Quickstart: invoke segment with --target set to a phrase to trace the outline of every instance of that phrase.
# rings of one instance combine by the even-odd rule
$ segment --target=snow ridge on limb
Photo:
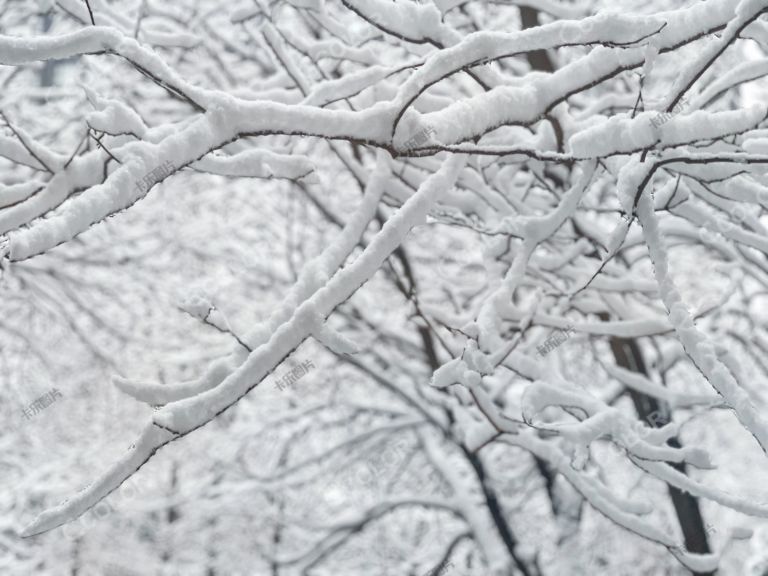
[[[319,315],[325,317],[374,275],[381,265],[401,243],[412,227],[423,221],[440,193],[453,186],[466,162],[466,156],[454,155],[447,158],[439,170],[431,175],[408,202],[386,222],[381,230],[356,260],[338,272],[325,287],[298,307],[287,322],[278,328],[269,340],[254,350],[243,364],[214,389],[166,405],[156,412],[135,446],[131,448],[127,456],[113,465],[93,484],[54,509],[44,512],[24,530],[23,535],[30,536],[47,531],[79,517],[127,479],[152,457],[159,448],[202,426],[235,403],[263,380],[289,353],[310,336]]]
[[[752,434],[764,452],[768,452],[768,421],[760,414],[752,403],[746,391],[741,387],[733,374],[717,356],[714,346],[696,327],[669,272],[669,262],[668,255],[653,206],[649,189],[642,192],[637,207],[637,213],[643,232],[658,284],[661,298],[668,312],[670,320],[685,351],[708,382],[734,411],[741,424]]]
[[[262,325],[257,326],[245,335],[244,340],[252,350],[265,343],[278,328],[290,319],[296,306],[310,298],[323,286],[334,271],[341,267],[360,241],[366,228],[375,216],[386,182],[391,170],[389,154],[379,150],[375,167],[366,185],[362,200],[342,230],[321,253],[302,268],[296,282],[288,291],[282,302]],[[217,386],[245,360],[246,356],[242,346],[237,346],[232,354],[212,363],[201,377],[187,382],[167,385],[155,383],[137,382],[117,377],[112,381],[120,390],[137,400],[153,405],[162,405],[200,394]]]
[[[510,308],[509,303],[517,286],[522,280],[529,261],[537,246],[553,235],[574,213],[581,199],[587,191],[594,175],[596,167],[596,161],[587,161],[582,163],[581,172],[578,179],[570,189],[566,192],[556,208],[544,216],[530,217],[520,217],[515,223],[516,232],[523,238],[522,245],[505,276],[490,298],[483,304],[477,316],[477,320],[482,336],[487,338],[492,332],[491,328],[497,324],[500,317]]]
[[[185,128],[185,143],[197,143],[195,151],[181,146],[182,153],[173,154],[171,143],[180,144],[171,134],[159,144],[130,147],[125,151],[139,155],[112,173],[105,183],[68,202],[60,214],[13,234],[11,238],[11,259],[20,260],[36,255],[72,238],[91,225],[128,206],[144,195],[133,190],[133,183],[155,168],[157,163],[168,161],[177,169],[202,158],[207,153],[244,134],[291,134],[360,140],[377,146],[390,147],[397,119],[408,99],[400,96],[394,101],[360,112],[332,111],[306,106],[287,106],[265,101],[248,102],[220,93],[202,90],[184,81],[154,53],[112,28],[92,27],[75,33],[52,38],[17,38],[0,37],[0,60],[4,63],[23,63],[48,58],[63,58],[78,54],[107,52],[119,54],[150,74],[170,90],[193,103],[197,110],[213,112],[216,126],[229,125],[230,129],[214,136],[208,134],[213,127],[204,121],[193,122]],[[457,126],[471,125],[461,119],[465,111],[488,120],[487,113],[475,114],[476,109],[505,111],[516,110],[523,115],[518,118],[490,118],[491,124],[470,134],[441,134],[441,121],[434,126],[440,140],[450,142],[481,134],[502,124],[513,122],[534,122],[567,91],[597,80],[627,67],[638,66],[644,61],[644,51],[635,48],[623,52],[602,48],[547,77],[535,80],[530,86],[499,88],[464,102],[455,103],[438,112],[432,112],[424,117],[427,126],[433,126],[432,118],[458,114],[448,123],[454,132]],[[727,21],[720,1],[708,2],[705,13],[698,6],[668,15],[671,24],[660,32],[660,47],[683,41],[692,36],[692,30],[682,30],[683,15],[705,28],[717,27]],[[424,34],[441,25],[435,9],[413,8],[415,20],[424,19],[417,27]],[[375,10],[384,4],[375,2],[357,2],[361,10]],[[544,25],[530,33],[557,36]],[[482,98],[498,99],[500,106],[483,104]],[[397,18],[399,25],[411,25],[402,18]],[[597,29],[611,28],[601,21]],[[482,59],[487,58],[484,49],[479,49]],[[668,30],[677,26],[682,29],[674,33]],[[484,41],[492,50],[496,43]],[[517,105],[509,107],[510,97]],[[416,85],[423,82],[412,78]]]
[[[0,212],[0,234],[8,233],[28,223],[60,205],[78,188],[88,188],[99,184],[102,180],[102,170],[104,162],[104,154],[99,150],[93,150],[73,159],[67,167],[62,169],[55,174],[46,182],[40,182],[41,190],[24,201],[9,207]]]
[[[583,420],[579,412],[579,422],[556,422],[536,425],[561,435],[577,445],[587,446],[592,442],[604,437],[608,437],[631,454],[649,461],[665,461],[675,463],[687,463],[700,469],[711,469],[712,465],[709,455],[705,450],[690,447],[676,448],[666,445],[666,441],[678,433],[678,425],[670,424],[658,429],[637,426],[637,421],[624,415],[617,409],[606,405],[597,399],[588,397],[584,392],[564,389],[538,380],[526,389],[523,399],[523,417],[526,422],[531,423],[538,412],[549,406],[558,406],[564,410],[576,407],[584,413]]]
[[[33,181],[6,186],[4,185],[0,185],[0,208],[4,208],[21,202],[35,194],[43,185]]]
[[[166,162],[172,166],[151,184],[160,182],[176,171],[203,157],[243,134],[262,133],[299,133],[334,138],[357,138],[385,144],[389,113],[383,108],[356,113],[299,106],[289,106],[267,102],[250,103],[223,97],[204,114],[198,117],[179,132],[169,134],[159,143],[145,142],[126,144],[122,153],[128,157],[101,185],[95,186],[65,204],[59,213],[26,229],[15,231],[11,238],[11,260],[22,260],[44,252],[54,246],[72,239],[95,223],[143,198],[152,186],[137,186],[141,180]],[[288,129],[287,126],[301,126],[301,129]]]
[[[580,92],[625,70],[642,67],[646,59],[646,50],[640,47],[626,48],[598,47],[586,56],[564,66],[553,73],[534,78],[522,85],[503,86],[452,104],[438,111],[425,114],[422,119],[425,124],[434,127],[437,133],[437,139],[446,144],[456,143],[480,136],[501,126],[519,124],[527,125],[539,121],[544,114],[566,98],[568,94]],[[720,0],[715,2],[699,3],[688,8],[661,15],[668,25],[658,30],[657,43],[660,51],[667,51],[698,38],[711,30],[725,26],[733,17],[733,3],[729,0]],[[419,84],[429,85],[428,81],[414,81],[415,85],[408,94],[403,92],[398,103],[403,108],[420,89]]]
[[[145,428],[134,445],[129,449],[128,453],[97,478],[94,482],[71,498],[66,500],[56,507],[43,512],[21,532],[21,537],[29,537],[43,533],[76,519],[116,489],[142,466],[161,447],[179,437],[178,436],[153,424],[149,424]]]
[[[634,512],[617,498],[611,496],[611,492],[603,484],[585,476],[574,468],[569,457],[556,446],[539,438],[533,433],[528,431],[515,435],[504,435],[503,440],[512,445],[518,446],[538,456],[563,475],[574,488],[585,497],[594,509],[614,523],[650,541],[655,542],[665,547],[684,565],[693,571],[706,572],[715,570],[719,563],[719,554],[694,554],[680,551],[679,545],[674,538],[657,528]]]
[[[144,47],[134,39],[111,27],[92,26],[78,31],[57,36],[46,36],[18,38],[0,35],[0,64],[9,65],[20,65],[47,60],[61,60],[84,54],[117,54],[140,66],[172,88],[203,106],[207,101],[207,97],[210,93],[186,82],[153,51]]]
[[[639,373],[628,370],[607,362],[603,367],[611,376],[622,382],[626,386],[644,394],[655,397],[669,404],[670,408],[698,406],[722,406],[722,400],[719,396],[676,393],[663,386],[657,384]]]
[[[752,499],[741,498],[727,492],[708,487],[662,462],[655,462],[646,460],[633,455],[631,459],[638,467],[665,482],[698,497],[705,498],[726,507],[748,515],[764,518],[768,517],[768,501],[756,502]]]
[[[351,264],[336,273],[326,285],[310,298],[298,306],[290,319],[276,330],[269,341],[255,349],[241,367],[227,378],[217,387],[192,398],[185,399],[165,406],[154,415],[153,421],[177,433],[186,433],[200,426],[234,403],[256,385],[270,372],[295,348],[310,336],[318,317],[327,317],[334,308],[347,299],[361,286],[371,278],[386,259],[400,244],[411,228],[424,220],[429,209],[436,200],[440,192],[452,187],[467,159],[462,154],[448,157],[440,169],[429,177],[420,187],[417,193],[407,201],[399,211],[392,216],[359,257]]]
[[[119,163],[127,159],[131,168],[148,166],[158,159],[155,153],[173,131],[187,130],[207,116],[216,117],[222,132],[209,138],[210,151],[202,157],[186,156],[174,165],[222,174],[273,177],[272,168],[259,165],[259,151],[246,150],[253,138],[279,134],[320,137],[334,152],[348,146],[332,139],[352,140],[355,150],[336,154],[357,182],[371,181],[365,165],[366,147],[387,149],[403,167],[386,187],[391,199],[408,206],[425,175],[437,170],[438,159],[427,157],[444,148],[463,128],[451,115],[459,109],[481,127],[474,144],[464,143],[461,149],[478,153],[476,165],[462,174],[455,191],[444,195],[432,213],[437,219],[453,217],[479,234],[492,235],[496,244],[483,252],[483,263],[488,271],[489,289],[472,298],[485,307],[476,324],[469,321],[478,308],[474,305],[454,326],[468,342],[462,355],[435,373],[437,383],[461,382],[465,386],[449,388],[448,394],[427,388],[425,397],[441,408],[454,409],[456,432],[468,445],[477,446],[520,433],[537,412],[529,410],[539,394],[544,397],[541,381],[545,376],[566,388],[574,384],[557,380],[555,362],[543,361],[516,349],[518,344],[530,351],[532,342],[522,342],[548,326],[577,326],[577,330],[591,334],[637,336],[641,334],[672,335],[674,327],[655,298],[656,288],[633,291],[633,281],[616,280],[622,268],[633,268],[636,260],[626,265],[622,249],[642,243],[641,230],[629,230],[636,209],[638,184],[648,175],[635,161],[619,176],[621,204],[625,217],[606,246],[599,224],[611,222],[611,213],[620,212],[611,191],[622,160],[609,157],[625,151],[618,140],[584,163],[561,151],[563,144],[595,128],[586,120],[606,110],[642,109],[633,99],[612,104],[606,101],[575,122],[571,115],[592,97],[581,92],[604,90],[602,84],[623,70],[633,70],[645,62],[644,74],[651,75],[653,54],[669,52],[725,26],[732,17],[736,0],[716,0],[653,17],[600,16],[576,23],[554,23],[511,34],[481,33],[462,39],[463,33],[438,20],[432,7],[375,0],[348,0],[346,4],[357,9],[357,16],[341,11],[353,21],[360,15],[378,28],[371,44],[376,45],[382,29],[397,51],[415,54],[428,65],[403,66],[397,76],[391,67],[363,73],[355,72],[364,61],[351,56],[356,49],[339,48],[337,40],[297,43],[275,23],[264,26],[265,36],[280,60],[277,80],[281,87],[260,92],[244,91],[251,99],[230,97],[222,92],[199,91],[200,98],[190,101],[196,111],[179,123],[145,129],[142,119],[116,106],[101,107],[88,118],[105,134],[130,134],[111,141]],[[376,248],[344,267],[351,251],[327,267],[316,261],[305,267],[296,286],[267,322],[250,332],[228,357],[211,365],[201,379],[166,387],[117,379],[118,387],[153,405],[164,405],[148,428],[162,430],[146,445],[150,450],[193,430],[239,400],[305,338],[315,337],[342,356],[353,348],[341,336],[330,331],[324,321],[336,301],[370,277],[365,258],[381,261]],[[641,437],[629,418],[601,403],[591,404],[587,394],[554,397],[555,405],[567,410],[584,405],[587,416],[570,412],[578,421],[547,421],[540,427],[553,434],[545,438],[558,452],[550,454],[557,465],[570,465],[575,482],[584,481],[593,503],[611,518],[626,512],[623,525],[648,513],[648,506],[615,495],[602,483],[581,472],[590,442],[607,437],[643,462],[686,462],[704,469],[710,465],[707,455],[701,450],[668,446],[667,441],[679,431],[674,424],[646,431]],[[714,118],[703,132],[690,118],[675,118],[660,129],[663,145],[680,146],[703,137],[720,139],[746,124],[738,114],[728,113]],[[608,369],[611,389],[599,391],[606,403],[626,387],[684,406],[697,405],[698,396],[676,396],[647,379]],[[572,43],[583,47],[562,51],[572,63],[554,74],[537,65],[530,75],[523,58],[508,58],[494,66],[481,65],[510,51],[542,50]],[[656,210],[671,210],[677,206],[708,201],[706,194],[682,196],[676,186],[668,186],[669,196],[657,194]],[[325,76],[323,67],[304,67],[305,57],[314,62],[329,56],[342,78],[329,81],[314,94],[312,77]],[[597,262],[607,267],[608,278],[599,277],[584,293],[569,293],[568,288]],[[504,414],[516,410],[517,397],[507,398],[504,387],[528,386],[518,378],[535,381],[524,398],[524,421]],[[127,468],[108,484],[90,492],[74,506],[65,503],[57,513],[74,515],[131,469]],[[105,186],[114,189],[121,168],[110,164],[101,151],[96,154],[102,179],[112,172]],[[641,111],[627,132],[647,148],[653,148],[653,130],[647,147],[638,120],[649,123]],[[537,302],[521,322],[519,311],[526,308],[525,298],[538,302],[543,291],[550,310],[536,314]],[[606,158],[597,165],[607,171],[604,180],[591,183],[582,167],[595,168],[597,156]],[[298,166],[304,157],[283,157],[286,175],[299,176]],[[703,150],[730,150],[740,138],[734,137],[732,142],[700,143]],[[747,152],[763,150],[766,136],[755,133],[750,145],[741,144]],[[502,114],[521,113],[525,127],[505,126]],[[610,308],[619,319],[615,322],[588,322],[588,317],[603,314]],[[154,62],[149,75],[166,84],[162,65]],[[439,343],[451,358],[461,346],[447,339]],[[398,371],[408,368],[391,364],[385,376],[398,384]],[[397,146],[394,141],[418,141],[427,132],[423,147]],[[675,170],[687,177],[682,162],[658,172],[665,177]],[[38,231],[65,221],[56,217],[34,226]],[[450,125],[433,127],[430,121],[443,112]],[[675,219],[678,229],[696,225],[695,219]],[[409,78],[411,91],[401,100],[402,78]],[[511,380],[494,371],[501,365],[515,373]],[[476,408],[487,417],[476,426],[471,420]],[[116,200],[99,194],[98,200],[113,209]],[[485,99],[505,105],[497,108],[477,106]],[[438,74],[427,76],[426,70],[449,74],[460,70],[457,79]],[[366,57],[377,64],[380,55],[366,48]],[[726,364],[738,382],[745,381],[732,364]],[[426,324],[438,314],[423,308]],[[590,206],[580,205],[588,186],[594,193],[586,196]],[[172,91],[183,94],[184,84],[179,79]],[[36,528],[56,522],[50,514]],[[486,544],[486,533],[476,535],[482,549]],[[571,449],[569,442],[577,445],[560,460],[558,451]],[[385,20],[377,19],[376,12],[386,7]],[[338,36],[355,40],[353,29]],[[627,290],[621,295],[603,288],[609,287]],[[435,333],[442,331],[443,319],[437,319]],[[380,193],[369,207],[373,211],[380,202]],[[710,165],[700,169],[708,175],[716,170]],[[723,179],[711,185],[716,195]],[[85,204],[70,204],[70,208],[87,209]],[[506,252],[501,252],[501,238],[507,241]],[[427,94],[422,89],[442,82]],[[487,95],[465,98],[486,89]],[[310,2],[297,0],[303,11]],[[312,198],[303,181],[297,184]],[[316,109],[333,102],[333,109]],[[709,112],[690,115],[704,119]],[[570,188],[577,179],[585,185]],[[83,198],[93,191],[83,187]],[[450,62],[452,54],[464,60]],[[596,134],[602,141],[605,134],[598,129]],[[507,326],[518,332],[511,338]],[[134,59],[151,57],[140,52]],[[326,20],[326,13],[311,15]],[[17,153],[34,157],[17,147]],[[69,183],[59,190],[72,191]],[[748,222],[744,226],[762,233]],[[357,106],[371,106],[357,113]],[[415,137],[409,129],[422,130]],[[273,138],[283,144],[290,139]],[[329,211],[331,221],[340,220]],[[529,2],[539,7],[547,2]],[[53,244],[48,238],[40,246]],[[144,141],[135,144],[130,136]],[[544,163],[555,162],[554,170]],[[359,220],[365,226],[371,218]],[[248,18],[260,15],[249,11]],[[308,148],[314,140],[305,139]]]
[[[297,179],[307,177],[316,169],[309,158],[299,155],[278,154],[267,150],[246,150],[231,156],[225,156],[214,154],[207,155],[194,164],[194,168],[202,170],[208,173],[226,176],[261,178],[274,178]]]
[[[704,71],[715,62],[748,25],[753,22],[761,15],[768,12],[768,7],[763,0],[741,0],[735,12],[736,18],[731,19],[723,32],[722,37],[705,46],[691,66],[683,68],[676,78],[666,110],[670,111],[693,85]]]
[[[697,111],[690,114],[678,116],[658,125],[659,112],[651,111],[640,113],[633,118],[617,116],[613,116],[607,121],[585,129],[572,136],[569,142],[572,152],[576,158],[592,158],[631,153],[658,145],[662,147],[670,147],[742,133],[755,127],[766,119],[766,106],[756,105],[748,109],[718,112]]]

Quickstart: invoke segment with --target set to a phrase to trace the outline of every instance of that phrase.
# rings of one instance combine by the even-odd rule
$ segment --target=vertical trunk
[[[690,552],[705,554],[711,552],[708,543],[707,534],[697,498],[687,493],[682,492],[674,486],[668,485],[668,489],[684,538],[686,549]],[[654,398],[635,391],[628,390],[640,419],[656,427],[661,427],[669,423],[671,418],[669,406]],[[641,351],[636,341],[619,338],[612,338],[610,343],[617,365],[649,377]],[[682,473],[686,473],[686,466],[682,463],[670,464]],[[677,438],[673,438],[668,441],[671,446],[681,447]],[[714,572],[698,573],[709,576]]]
[[[527,58],[533,70],[554,72],[554,67],[550,57],[545,50],[537,50],[528,53]],[[526,29],[535,27],[539,25],[538,11],[533,8],[525,6],[519,8],[520,12],[521,24],[522,29]]]
[[[177,505],[171,504],[166,509],[166,519],[168,526],[168,532],[167,547],[163,553],[162,558],[165,563],[170,563],[173,556],[173,526],[180,516]],[[174,461],[171,466],[171,478],[169,494],[172,499],[177,492],[178,482],[178,464]]]
[[[80,551],[82,542],[80,537],[74,539],[73,543],[72,552],[72,563],[71,576],[79,576],[80,572],[80,566],[81,562],[80,557]]]
[[[217,555],[215,545],[214,546],[215,540],[216,518],[212,518],[208,521],[209,529],[209,533],[213,536],[208,543],[208,550],[207,554],[208,558],[208,566],[206,569],[205,576],[216,576],[216,572],[215,568]]]
[[[510,526],[505,513],[494,488],[487,482],[485,468],[480,456],[468,450],[463,444],[459,443],[461,449],[474,471],[483,495],[487,507],[496,530],[508,552],[513,565],[523,576],[536,576],[540,573],[536,565],[530,566],[521,558],[517,552],[518,543]],[[419,327],[418,331],[422,342],[426,362],[432,372],[436,370],[440,364],[436,353],[434,339],[429,327]],[[405,249],[401,247],[396,250],[395,254],[402,266],[409,285],[405,286],[398,286],[405,296],[416,293],[416,281]]]
[[[668,490],[684,537],[686,549],[690,552],[699,553],[710,553],[705,527],[697,498],[668,485]],[[617,364],[626,369],[648,376],[642,353],[636,341],[613,337],[610,342],[611,348]],[[630,394],[639,417],[656,427],[660,427],[668,423],[670,418],[669,407],[660,403],[655,398],[630,390]],[[546,51],[540,50],[527,54],[532,69],[547,72],[554,72],[555,68],[554,64]],[[529,7],[520,7],[521,23],[524,30],[539,25],[538,11]],[[562,147],[562,130],[554,119],[550,118],[558,138],[559,147]],[[682,473],[686,472],[685,464],[674,464],[673,466]],[[675,437],[668,442],[671,446],[680,447],[679,441]],[[714,573],[700,573],[704,576],[710,576]],[[605,321],[608,315],[601,315]]]
[[[284,514],[285,506],[285,500],[281,497],[279,497],[278,504],[278,517],[279,519],[275,526],[272,539],[273,549],[273,555],[277,557],[282,539],[282,531],[283,525],[281,521]],[[280,576],[280,564],[276,561],[271,561],[271,576]]]
[[[40,75],[40,85],[43,87],[50,87],[54,85],[55,68],[58,62],[52,58],[43,62],[43,66]],[[52,12],[49,11],[42,15],[41,19],[42,21],[42,30],[44,34],[48,32],[52,24],[53,18]]]
[[[487,507],[497,531],[503,542],[518,571],[525,576],[537,576],[541,573],[536,565],[531,566],[518,556],[517,549],[518,543],[510,527],[503,509],[494,489],[487,483],[485,468],[478,454],[474,454],[462,446],[465,455],[474,470],[482,491]]]

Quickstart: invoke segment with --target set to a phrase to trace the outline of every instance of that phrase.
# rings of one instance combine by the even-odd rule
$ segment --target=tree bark
[[[697,497],[682,492],[674,486],[668,485],[668,489],[684,538],[686,550],[693,553],[707,554],[711,551],[708,543],[707,534]],[[669,406],[657,399],[632,390],[628,390],[640,419],[658,428],[670,423],[671,415]],[[615,337],[609,342],[618,366],[649,377],[642,353],[636,340],[631,340]],[[682,473],[686,474],[686,466],[683,462],[669,464]],[[678,448],[682,445],[677,438],[673,438],[668,441],[669,445]],[[697,573],[703,576],[712,576],[715,572]]]
[[[686,550],[695,553],[709,553],[710,549],[707,538],[707,534],[697,498],[681,491],[674,486],[668,485],[668,489],[684,538]],[[649,376],[640,348],[636,340],[613,337],[610,341],[611,349],[618,366],[644,375]],[[661,427],[670,422],[670,413],[669,406],[663,405],[656,399],[632,390],[628,390],[640,419],[649,422],[655,427]],[[554,63],[545,50],[539,50],[528,53],[528,59],[532,69],[551,73],[555,71]],[[531,7],[520,7],[521,22],[523,29],[539,26],[539,12]],[[686,473],[686,465],[682,463],[671,465],[682,473]],[[549,117],[557,135],[562,133],[555,119]],[[680,447],[679,439],[673,438],[668,441],[671,446]],[[712,576],[714,572],[698,573],[702,576]],[[601,314],[603,321],[607,320],[607,314]],[[551,481],[545,477],[549,487]],[[558,136],[560,148],[562,143]]]

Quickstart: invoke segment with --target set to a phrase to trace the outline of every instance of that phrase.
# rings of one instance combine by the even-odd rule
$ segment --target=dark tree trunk
[[[697,498],[687,493],[682,492],[674,486],[668,485],[668,490],[684,537],[686,550],[690,552],[703,554],[710,552],[706,530]],[[657,399],[629,389],[629,393],[640,419],[655,427],[662,427],[670,422],[671,418],[669,406]],[[613,337],[610,342],[611,348],[618,366],[643,375],[649,377],[641,351],[636,341]],[[673,463],[672,466],[682,473],[686,473],[686,467],[684,463]],[[673,438],[668,441],[669,446],[677,447],[681,446],[677,438]],[[714,572],[698,573],[704,576],[711,576]]]
[[[707,534],[697,498],[668,484],[668,489],[684,538],[687,551],[695,553],[710,553]],[[609,343],[618,366],[644,375],[649,377],[638,341],[613,337]],[[668,406],[664,405],[654,398],[634,391],[628,390],[640,419],[649,422],[656,427],[661,427],[670,422],[670,411]],[[540,50],[527,54],[532,69],[547,72],[555,72],[554,64],[546,51]],[[520,14],[523,30],[539,25],[538,11],[529,7],[520,7]],[[562,130],[553,118],[549,118],[558,136],[558,142],[562,146]],[[672,464],[679,472],[686,473],[686,464]],[[670,446],[681,447],[676,437],[669,440]],[[548,490],[553,482],[544,475]],[[699,574],[703,576],[713,576],[713,572]],[[608,315],[601,315],[605,321]]]

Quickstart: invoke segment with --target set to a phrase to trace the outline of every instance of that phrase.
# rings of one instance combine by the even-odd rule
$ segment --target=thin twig
[[[93,13],[90,5],[89,0],[84,0],[87,7],[92,25],[96,26]]]
[[[36,154],[24,140],[20,134],[16,130],[7,118],[4,113],[5,112],[0,111],[0,117],[6,124],[20,142],[24,147],[49,173],[53,174],[53,170]]]
[[[88,133],[97,143],[99,147],[105,151],[109,156],[119,164],[123,163],[118,159],[106,148],[101,141],[101,138],[96,137],[95,131],[91,129]]]

